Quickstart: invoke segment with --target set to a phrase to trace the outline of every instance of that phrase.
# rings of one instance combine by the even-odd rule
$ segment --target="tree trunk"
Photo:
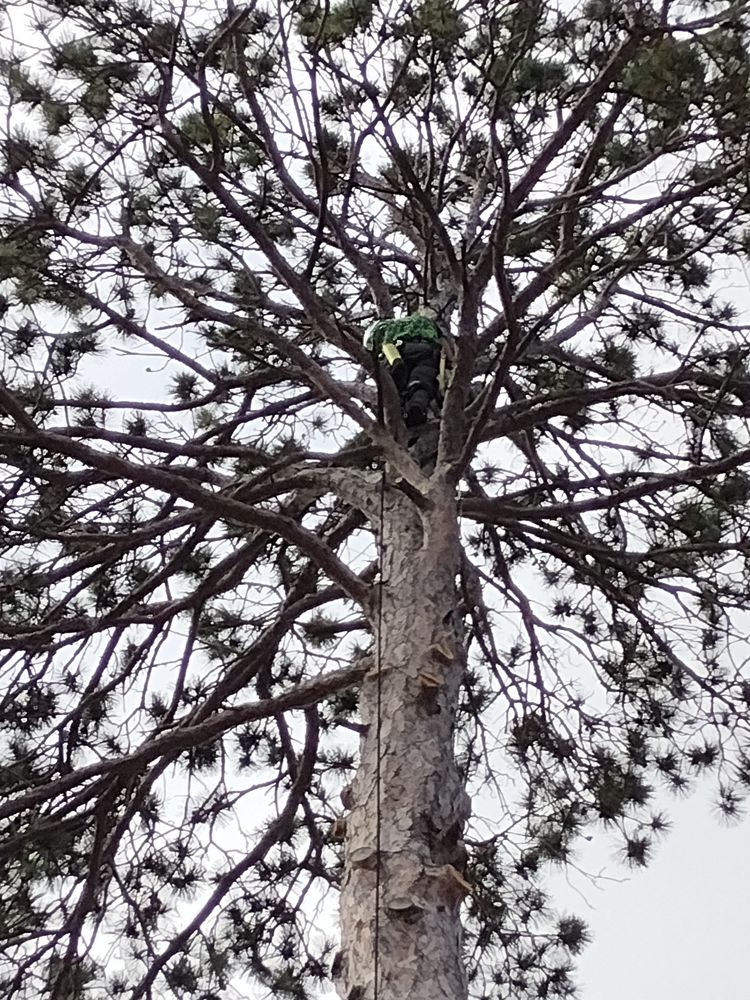
[[[440,483],[429,498],[429,509],[420,512],[399,490],[388,489],[384,506],[380,705],[380,856],[378,865],[378,669],[366,677],[362,687],[360,709],[365,731],[358,774],[347,792],[345,869],[341,900],[342,952],[336,975],[338,992],[346,1000],[376,1000],[387,1000],[464,1000],[467,994],[459,907],[466,892],[462,830],[471,806],[454,759],[453,739],[457,702],[465,664],[456,582],[459,562],[458,528],[453,488]],[[376,932],[376,893],[380,897]]]

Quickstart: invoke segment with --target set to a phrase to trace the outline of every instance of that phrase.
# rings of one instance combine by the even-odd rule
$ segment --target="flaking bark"
[[[378,953],[378,1000],[461,1000],[468,994],[462,954],[460,906],[468,887],[462,877],[464,858],[461,834],[471,806],[452,752],[457,701],[465,662],[456,588],[459,548],[455,503],[450,488],[443,483],[432,490],[427,508],[420,512],[397,489],[388,489],[384,506],[381,658],[380,821],[380,891]],[[345,870],[341,901],[342,953],[336,976],[339,994],[347,1000],[373,1000],[375,992],[377,841],[377,726],[378,668],[366,675],[361,694],[361,718],[367,728],[361,742],[360,768],[347,796]]]

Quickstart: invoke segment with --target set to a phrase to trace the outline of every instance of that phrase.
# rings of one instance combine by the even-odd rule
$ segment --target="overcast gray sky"
[[[750,979],[747,956],[750,927],[750,824],[746,821],[728,826],[718,819],[711,802],[712,785],[709,778],[697,793],[684,800],[671,799],[665,804],[674,824],[647,869],[629,874],[617,860],[615,842],[604,833],[596,834],[589,848],[579,856],[582,867],[593,873],[604,867],[613,881],[601,880],[596,888],[584,876],[571,872],[566,876],[553,879],[559,901],[587,920],[595,937],[579,961],[582,1000],[750,1000]]]

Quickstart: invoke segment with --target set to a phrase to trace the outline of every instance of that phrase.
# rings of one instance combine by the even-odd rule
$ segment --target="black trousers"
[[[388,368],[396,385],[402,404],[407,412],[415,409],[423,412],[425,416],[432,401],[437,397],[441,348],[437,343],[431,341],[412,340],[404,342],[400,347],[401,362]]]

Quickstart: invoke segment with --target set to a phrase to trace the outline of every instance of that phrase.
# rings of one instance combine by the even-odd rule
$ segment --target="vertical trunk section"
[[[378,835],[378,676],[374,671],[363,682],[360,707],[367,734],[362,738],[360,768],[347,796],[345,870],[341,898],[342,952],[336,976],[338,992],[344,1000],[374,1000],[377,966],[377,1000],[463,1000],[467,995],[459,910],[467,888],[463,878],[464,852],[461,834],[471,806],[454,759],[454,721],[464,665],[464,654],[456,586],[459,550],[457,519],[453,491],[444,486],[429,511],[420,513],[398,490],[389,490],[385,500],[380,692],[380,858],[377,851]],[[379,897],[376,962],[376,893]]]

